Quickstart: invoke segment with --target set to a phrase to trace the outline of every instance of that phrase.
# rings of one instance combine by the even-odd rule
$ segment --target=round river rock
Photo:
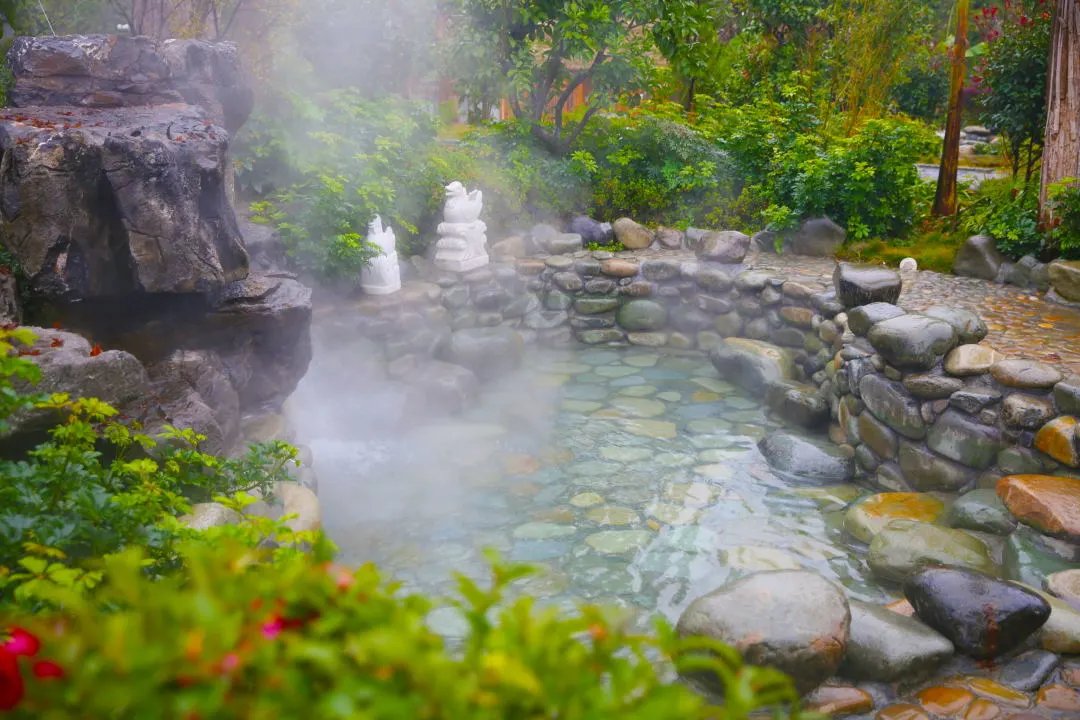
[[[804,571],[776,571],[756,574],[739,580],[696,599],[683,613],[676,627],[682,636],[704,636],[735,646],[749,663],[776,668],[791,675],[799,691],[806,693],[819,685],[836,672],[844,656],[849,636],[850,614],[847,599],[838,587],[817,574]],[[702,679],[715,691],[720,683]]]

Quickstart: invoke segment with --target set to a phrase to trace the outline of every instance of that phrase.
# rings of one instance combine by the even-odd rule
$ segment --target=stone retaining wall
[[[955,491],[992,486],[1002,475],[1066,473],[1079,466],[1080,381],[1041,363],[1002,358],[980,342],[987,327],[973,314],[943,306],[913,315],[890,303],[900,295],[900,276],[888,269],[844,266],[831,287],[702,260],[685,250],[635,252],[580,252],[499,262],[461,276],[437,273],[421,265],[426,280],[409,282],[398,296],[361,299],[357,318],[369,336],[384,341],[388,361],[415,356],[448,358],[444,349],[457,331],[482,327],[513,329],[525,343],[560,344],[575,341],[593,345],[634,345],[709,352],[720,372],[757,394],[788,424],[825,432],[855,460],[855,473],[876,486],[888,490]]]

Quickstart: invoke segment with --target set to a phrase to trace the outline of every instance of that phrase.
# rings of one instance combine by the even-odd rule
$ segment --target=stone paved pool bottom
[[[407,432],[360,440],[311,437],[327,529],[349,564],[373,560],[411,588],[437,594],[450,591],[453,571],[481,575],[484,547],[493,547],[511,559],[535,564],[545,572],[523,583],[522,588],[548,602],[569,605],[584,600],[639,609],[643,621],[658,611],[673,621],[690,600],[741,574],[762,570],[807,567],[843,584],[852,596],[873,601],[888,598],[848,549],[839,527],[841,516],[821,510],[838,510],[861,492],[855,485],[829,487],[776,477],[757,450],[756,441],[773,426],[758,403],[719,378],[707,358],[639,350],[637,349],[541,350],[530,355],[523,369],[487,387],[464,417],[413,425]]]

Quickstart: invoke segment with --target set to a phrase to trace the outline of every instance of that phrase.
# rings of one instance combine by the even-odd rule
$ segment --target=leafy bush
[[[157,440],[115,421],[117,410],[98,400],[57,395],[36,401],[37,406],[67,418],[50,431],[50,439],[34,449],[22,460],[0,460],[0,584],[0,603],[10,599],[28,603],[36,601],[36,582],[44,575],[71,572],[84,561],[136,545],[143,548],[159,569],[174,563],[173,545],[183,533],[162,523],[189,512],[190,502],[242,491],[256,491],[267,494],[275,482],[287,479],[286,464],[294,460],[297,451],[281,443],[253,446],[245,457],[224,460],[198,451],[201,438],[192,431],[170,428]],[[11,386],[11,378],[36,379],[36,369],[29,361],[12,354],[13,344],[30,342],[25,331],[0,331],[0,422],[35,400],[16,393]]]
[[[1052,215],[1051,226],[1049,232],[1049,244],[1065,259],[1080,259],[1080,188],[1076,179],[1068,178],[1050,187],[1048,201]]]
[[[625,215],[642,222],[661,222],[674,225],[685,225],[704,222],[717,211],[729,205],[737,193],[733,162],[714,141],[697,129],[677,120],[679,113],[676,106],[654,106],[596,121],[583,139],[581,150],[572,155],[580,172],[591,179],[593,186],[593,213],[599,218],[612,220]]]
[[[916,202],[921,184],[915,164],[919,157],[936,144],[936,138],[920,125],[908,121],[880,119],[866,122],[853,136],[830,142],[811,135],[797,137],[790,148],[779,153],[772,162],[769,174],[761,190],[772,203],[767,215],[774,220],[786,219],[790,222],[801,218],[825,215],[845,226],[853,239],[859,240],[871,237],[901,236],[910,229],[917,216]]]
[[[119,717],[232,718],[542,718],[712,718],[740,720],[759,708],[775,708],[776,717],[798,717],[798,696],[789,679],[776,671],[743,665],[736,650],[704,639],[681,640],[663,623],[654,636],[633,635],[613,612],[589,606],[570,616],[536,608],[531,598],[504,601],[510,583],[528,573],[525,567],[494,564],[489,588],[459,576],[459,599],[435,603],[421,596],[406,595],[369,565],[352,571],[326,564],[331,548],[319,547],[312,558],[292,554],[267,565],[267,553],[240,543],[190,542],[180,549],[185,572],[154,581],[142,571],[147,557],[136,549],[107,559],[101,583],[92,596],[57,588],[65,608],[63,615],[19,618],[9,641],[0,650],[0,698],[17,718]],[[726,689],[725,707],[715,707],[683,685],[671,683],[657,668],[657,661],[685,672],[715,672]],[[428,625],[429,613],[436,608],[456,608],[468,628],[459,650],[451,653]]]
[[[993,128],[1004,135],[1008,144],[1013,176],[1017,176],[1023,164],[1025,182],[1030,180],[1036,163],[1040,157],[1046,119],[1046,88],[1051,24],[1051,14],[1042,3],[1029,0],[1006,0],[1002,6],[986,6],[974,17],[985,42],[974,80],[983,91],[981,99],[985,121]]]
[[[418,241],[423,227],[430,225],[440,205],[445,178],[432,176],[440,169],[428,161],[435,136],[435,123],[423,108],[396,100],[366,101],[353,91],[338,91],[327,94],[318,105],[305,105],[300,127],[258,124],[241,162],[241,181],[253,187],[265,187],[266,181],[251,176],[270,175],[279,189],[268,201],[252,204],[259,220],[277,225],[292,257],[303,269],[331,279],[353,278],[378,251],[366,243],[367,226],[377,213],[396,230],[405,251]]]
[[[1043,248],[1044,236],[1039,227],[1038,187],[1033,184],[1020,183],[1010,180],[999,179],[985,181],[980,187],[975,199],[962,214],[961,225],[968,233],[986,234],[994,238],[998,249],[1014,259],[1030,254],[1039,253]]]

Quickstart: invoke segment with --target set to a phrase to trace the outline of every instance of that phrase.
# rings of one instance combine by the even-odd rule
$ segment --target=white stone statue
[[[439,238],[436,246],[435,263],[439,269],[456,272],[464,272],[487,265],[489,261],[486,245],[486,224],[479,219],[483,206],[483,194],[479,189],[469,193],[462,183],[455,181],[446,187],[446,202],[444,212],[444,222],[437,227]]]
[[[396,238],[393,230],[389,226],[384,227],[381,218],[378,214],[369,225],[367,242],[378,247],[382,254],[371,259],[369,265],[361,271],[360,286],[365,293],[375,295],[386,295],[401,290],[401,282],[399,262],[396,250]]]

